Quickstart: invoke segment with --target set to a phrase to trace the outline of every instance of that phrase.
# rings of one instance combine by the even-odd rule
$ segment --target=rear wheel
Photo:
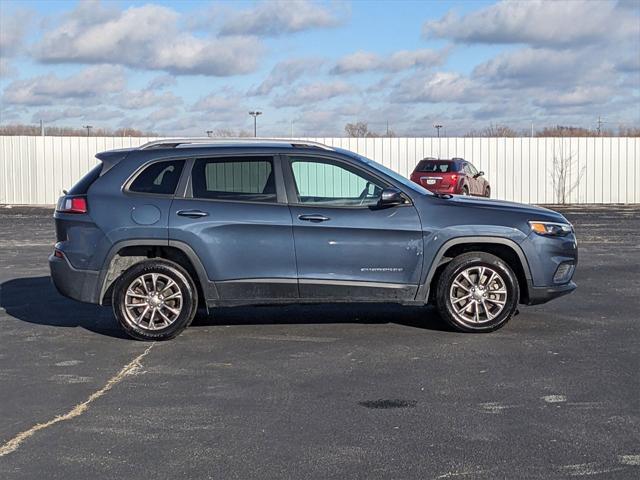
[[[458,330],[466,332],[488,332],[503,327],[515,313],[519,300],[519,285],[513,270],[500,258],[485,252],[469,252],[456,257],[447,265],[441,276],[437,289],[437,307],[442,317],[451,325]]]
[[[469,190],[467,186],[464,186],[462,189],[462,195],[467,196],[469,196],[470,195]]]
[[[196,313],[198,301],[196,288],[188,273],[180,265],[164,260],[150,260],[136,264],[123,273],[115,284],[113,307],[115,315],[123,328],[131,337],[141,340],[166,340],[175,337],[190,324]]]

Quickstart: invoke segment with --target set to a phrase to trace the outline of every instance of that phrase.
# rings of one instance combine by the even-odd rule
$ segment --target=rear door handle
[[[310,214],[306,215],[300,215],[298,216],[299,220],[306,221],[308,221],[316,223],[322,222],[330,220],[330,218],[323,215],[317,214]]]
[[[178,210],[180,211],[176,211],[177,215],[192,218],[197,218],[204,217],[208,216],[208,213],[198,210]]]

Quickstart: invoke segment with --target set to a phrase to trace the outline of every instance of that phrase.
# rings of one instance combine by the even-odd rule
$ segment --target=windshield
[[[406,178],[403,176],[379,163],[368,158],[350,151],[340,149],[344,153],[357,158],[363,162],[397,181],[408,188],[420,194],[427,195],[433,195],[430,191]]]

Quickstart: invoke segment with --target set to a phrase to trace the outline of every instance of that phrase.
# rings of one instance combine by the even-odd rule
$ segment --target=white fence
[[[564,188],[564,202],[580,204],[640,203],[640,138],[601,137],[593,138],[571,138],[308,138],[325,144],[351,150],[373,159],[405,176],[409,175],[419,160],[429,156],[442,158],[461,157],[473,162],[479,170],[484,171],[492,186],[492,197],[527,203],[547,204],[560,203],[562,199],[558,192]],[[68,188],[96,163],[95,153],[109,149],[134,147],[153,139],[147,138],[92,137],[48,137],[0,136],[0,204],[54,204],[64,188]]]

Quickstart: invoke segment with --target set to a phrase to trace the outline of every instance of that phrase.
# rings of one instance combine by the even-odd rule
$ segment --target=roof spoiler
[[[95,155],[96,158],[102,161],[103,165],[101,175],[105,174],[108,171],[118,163],[124,159],[133,149],[119,149],[102,152],[100,152]]]

